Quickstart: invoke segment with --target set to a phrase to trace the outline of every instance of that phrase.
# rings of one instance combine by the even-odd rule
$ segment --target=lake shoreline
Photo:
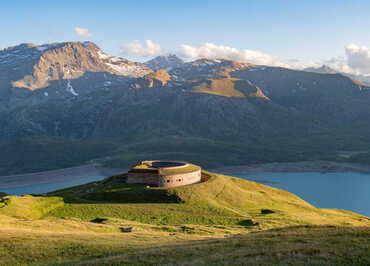
[[[322,173],[343,172],[347,172],[370,173],[370,165],[365,165],[353,163],[343,163],[328,161],[302,161],[300,162],[292,162],[280,163],[282,162],[245,165],[231,166],[209,169],[212,172],[221,173],[230,175],[237,174],[263,173],[272,172],[318,172]],[[13,188],[33,185],[72,180],[77,176],[102,175],[107,177],[115,174],[127,172],[128,169],[116,169],[103,167],[99,164],[90,164],[73,167],[35,173],[24,174],[4,176],[0,176],[0,189]]]
[[[336,162],[330,161],[317,160],[315,161],[285,162],[264,163],[260,164],[230,166],[212,169],[209,171],[216,172],[220,172],[226,174],[245,174],[254,173],[277,172],[320,172],[320,173],[347,172],[370,173],[370,165],[366,165],[355,163]]]
[[[93,175],[110,176],[127,170],[125,169],[118,169],[102,167],[100,164],[87,164],[89,165],[84,165],[73,167],[54,170],[45,171],[34,173],[12,175],[4,176],[0,176],[0,190],[5,189],[43,184],[55,182],[70,181],[76,178],[76,176],[95,176]]]

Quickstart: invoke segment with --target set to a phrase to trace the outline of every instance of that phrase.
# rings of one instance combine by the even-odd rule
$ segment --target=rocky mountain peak
[[[120,76],[137,77],[141,77],[153,71],[142,64],[106,54],[95,44],[91,42],[65,42],[63,43],[56,43],[39,45],[29,44],[23,44],[0,51],[0,71],[3,65],[7,77],[11,77],[13,87],[26,88],[30,90],[35,90],[49,86],[51,81],[62,80],[70,80],[79,78],[88,72],[104,72]]]
[[[320,66],[322,67],[316,67],[318,68],[313,67],[305,68],[304,71],[317,73],[330,74],[336,74],[339,72],[335,70],[334,69],[324,64],[324,65]]]
[[[158,56],[144,63],[145,65],[154,70],[163,69],[165,69],[167,71],[182,66],[184,63],[184,61],[176,55],[174,54],[170,54],[166,55]]]

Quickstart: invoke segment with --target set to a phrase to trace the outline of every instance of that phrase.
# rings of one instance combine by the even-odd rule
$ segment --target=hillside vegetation
[[[30,137],[28,138],[14,140],[8,143],[0,143],[0,149],[5,156],[0,156],[0,175],[7,175],[24,173],[37,172],[43,170],[51,170],[61,168],[66,168],[83,164],[92,159],[104,156],[113,149],[114,146],[110,143],[104,142],[97,143],[92,141],[67,141],[59,138],[45,137]],[[9,171],[8,169],[14,169]]]
[[[114,264],[167,264],[186,263],[209,264],[259,263],[266,264],[278,263],[283,264],[295,262],[310,264],[320,263],[349,263],[361,265],[369,262],[370,244],[368,240],[370,235],[370,221],[367,217],[345,211],[316,208],[289,192],[233,177],[203,172],[209,179],[203,183],[173,188],[154,188],[141,185],[124,184],[125,175],[113,176],[103,181],[91,183],[50,193],[46,196],[4,196],[0,203],[0,264],[35,263],[58,263],[109,265]]]

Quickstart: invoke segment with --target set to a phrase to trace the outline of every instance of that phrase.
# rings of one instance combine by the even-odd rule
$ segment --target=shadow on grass
[[[129,184],[125,183],[126,175],[116,175],[99,182],[94,182],[87,184],[57,191],[47,194],[50,196],[57,196],[62,197],[65,203],[70,203],[74,204],[83,203],[90,203],[94,204],[105,203],[119,204],[124,203],[180,203],[181,199],[177,195],[169,193],[168,189],[154,188],[141,184]]]
[[[104,218],[96,218],[92,220],[89,222],[98,223],[100,224],[105,222],[109,219]]]
[[[166,190],[146,189],[136,189],[132,190],[121,191],[113,192],[115,191],[109,192],[93,192],[83,196],[82,198],[87,200],[96,202],[113,203],[179,203],[181,202],[180,198],[175,195],[170,195]]]
[[[251,226],[256,226],[260,224],[257,222],[255,222],[251,219],[245,219],[247,220],[240,221],[238,224],[242,226],[250,227]]]

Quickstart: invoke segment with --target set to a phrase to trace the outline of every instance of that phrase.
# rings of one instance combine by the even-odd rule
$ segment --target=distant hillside
[[[0,148],[17,143],[44,142],[48,147],[44,155],[45,161],[28,166],[33,159],[42,157],[23,153],[21,145],[15,145],[12,154],[23,154],[11,164],[5,155],[0,156],[0,174],[18,173],[64,167],[67,161],[76,165],[93,160],[120,167],[128,165],[138,159],[152,155],[157,158],[167,157],[198,162],[212,167],[262,162],[322,159],[339,159],[338,154],[343,151],[369,151],[370,123],[368,119],[370,94],[369,87],[351,78],[338,74],[324,74],[286,69],[279,67],[260,66],[228,60],[208,59],[204,58],[185,63],[173,55],[156,58],[144,64],[108,55],[92,42],[68,42],[42,45],[24,44],[0,50]],[[82,148],[80,143],[111,144],[110,151],[99,154],[93,147],[71,157],[70,151]],[[53,154],[53,142],[49,139],[56,139],[70,149],[58,149],[58,155]]]

